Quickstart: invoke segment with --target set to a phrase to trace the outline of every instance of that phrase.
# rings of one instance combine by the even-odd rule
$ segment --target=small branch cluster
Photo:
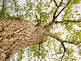
[[[64,0],[61,0],[60,4],[58,5],[56,1],[57,0],[53,0],[56,6],[59,7],[60,7],[63,1]]]
[[[58,10],[61,6],[63,2],[63,0],[61,0],[61,1],[59,5],[57,3],[55,0],[53,0],[57,8],[56,9],[53,15],[53,18],[50,24],[48,26],[50,26],[54,22],[55,22],[55,20],[61,13],[66,8],[71,1],[71,0],[68,1],[67,4],[58,12]],[[57,12],[58,12],[58,13]],[[57,14],[57,15],[56,15]]]
[[[69,40],[64,40],[60,38],[56,35],[52,34],[49,34],[49,36],[55,39],[60,42],[63,48],[63,53],[62,51],[63,55],[61,57],[61,61],[62,61],[65,55],[66,52],[67,54],[67,48],[65,47],[65,43],[74,44],[72,45],[77,45],[81,43],[81,42],[76,42],[76,43],[68,41]]]
[[[63,58],[65,54],[66,50],[66,48],[64,44],[64,40],[60,39],[57,35],[50,34],[49,36],[56,39],[56,40],[60,42],[63,48],[63,54],[61,58],[61,61],[62,61]]]

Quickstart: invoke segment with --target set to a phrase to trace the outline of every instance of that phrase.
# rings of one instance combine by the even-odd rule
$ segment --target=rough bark
[[[44,30],[40,27],[33,26],[35,25],[30,22],[25,20],[21,20],[9,19],[11,20],[5,19],[0,19],[0,61],[7,61],[10,57],[11,56],[17,52],[21,49],[26,48],[28,46],[32,45],[33,44],[37,44],[41,42],[42,41],[41,38],[42,40]]]

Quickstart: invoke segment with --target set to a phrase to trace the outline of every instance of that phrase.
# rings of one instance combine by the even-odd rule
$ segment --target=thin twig
[[[62,61],[64,56],[65,56],[65,52],[64,51],[60,61]]]
[[[61,61],[62,61],[63,57],[65,56],[66,48],[63,42],[61,42],[61,46],[62,45],[64,50],[63,53],[62,58],[61,56]]]
[[[81,22],[80,20],[75,21],[77,20],[65,20],[63,21],[54,21],[54,23],[65,23],[65,24],[70,22],[77,23]]]
[[[63,1],[64,0],[61,0],[60,4],[57,6],[57,4],[55,0],[54,1],[57,7],[53,15],[53,18],[51,23],[50,23],[51,25],[56,18],[57,18],[56,15],[57,12]]]
[[[49,35],[49,36],[56,39],[56,40],[60,42],[63,47],[64,51],[63,52],[63,56],[62,54],[61,61],[62,61],[63,58],[65,54],[66,50],[66,48],[63,41],[66,41],[61,39],[57,36],[52,34]]]
[[[65,43],[74,44],[72,45],[77,45],[81,43],[81,42],[75,42],[77,43],[68,41],[62,41]]]
[[[40,20],[39,20],[37,15],[35,13],[35,16],[37,20],[38,23],[34,26],[38,26],[40,24]]]
[[[57,0],[53,0],[56,6],[58,7],[58,5],[56,1]]]
[[[53,15],[53,18],[51,22],[46,26],[45,27],[51,26],[53,23],[54,21],[55,23],[55,20],[66,7],[67,7],[71,0],[68,1],[68,2],[61,10],[56,16],[56,14],[58,10],[62,4],[63,0],[61,0],[60,4],[59,5],[56,9]],[[55,0],[53,1],[57,2]]]
[[[42,44],[39,43],[38,55],[38,60],[40,57],[40,49],[41,51],[40,46]]]
[[[59,8],[62,4],[63,0],[61,0],[61,3],[60,1]]]
[[[64,0],[61,0],[60,4],[59,5],[56,9],[53,15],[53,19],[51,23],[57,18],[56,15],[57,12],[63,1]],[[54,1],[57,7],[57,4],[55,0]]]
[[[69,0],[67,4],[66,4],[64,8],[62,8],[62,10],[57,14],[56,19],[58,17],[63,10],[67,7],[71,0]]]

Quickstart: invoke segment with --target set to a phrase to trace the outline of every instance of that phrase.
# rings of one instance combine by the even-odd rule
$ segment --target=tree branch
[[[60,1],[59,8],[62,4],[63,0],[61,0],[61,3]]]
[[[54,1],[57,7],[53,15],[53,17],[52,22],[48,25],[52,24],[57,17],[56,18],[56,14],[63,1],[64,0],[61,0],[60,4],[57,6],[57,4],[55,0]]]
[[[59,7],[59,6],[56,1],[57,0],[53,0],[56,6]]]
[[[49,35],[49,36],[56,39],[56,40],[60,42],[62,46],[64,51],[63,52],[63,56],[62,54],[61,61],[62,61],[63,58],[65,54],[66,50],[66,48],[63,41],[66,41],[61,39],[57,36],[52,34]]]
[[[77,43],[68,41],[62,41],[65,43],[74,44],[72,45],[77,45],[81,43],[81,42],[75,42]]]
[[[65,23],[65,24],[70,22],[77,23],[81,22],[80,20],[65,20],[63,21],[54,21],[54,23]]]
[[[65,56],[65,51],[64,51],[60,61],[62,61],[64,56]]]
[[[39,44],[38,55],[38,60],[40,57],[40,53],[41,47],[40,49],[41,45],[39,42]]]
[[[56,0],[53,0],[55,4],[58,8],[60,7],[63,1],[64,0],[61,0],[61,1],[59,5],[57,4]]]
[[[63,10],[67,7],[71,0],[69,0],[67,4],[66,4],[64,8],[62,8],[62,10],[57,14],[56,19],[58,17]]]
[[[56,16],[56,14],[59,8],[62,4],[63,0],[61,0],[60,4],[59,5],[56,9],[53,15],[53,18],[51,22],[46,26],[44,27],[48,27],[52,26],[52,25],[55,20],[66,7],[67,7],[71,0],[68,1],[68,2],[61,10]],[[57,7],[56,1],[54,0],[54,1]]]
[[[40,24],[40,20],[38,18],[36,14],[35,15],[35,16],[37,20],[38,23],[34,26],[38,26]]]

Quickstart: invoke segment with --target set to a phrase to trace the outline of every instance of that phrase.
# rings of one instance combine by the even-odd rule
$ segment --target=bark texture
[[[43,29],[40,27],[35,27],[34,24],[31,23],[31,22],[24,20],[17,20],[13,19],[7,20],[9,19],[0,19],[0,61],[7,61],[10,57],[11,56],[20,50],[20,49],[25,48],[28,46],[29,46],[33,44],[37,44],[41,42],[43,40],[41,40],[43,36]]]

